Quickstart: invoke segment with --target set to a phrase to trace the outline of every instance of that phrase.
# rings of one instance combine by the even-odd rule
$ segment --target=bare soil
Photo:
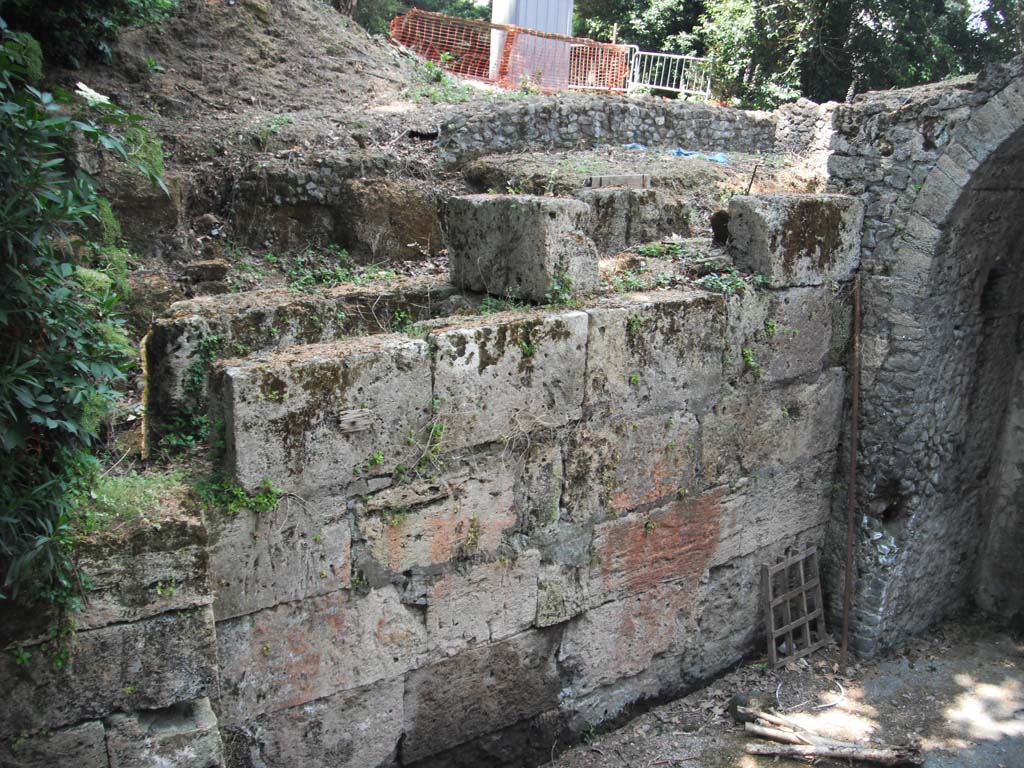
[[[747,755],[742,747],[753,740],[729,715],[727,708],[733,693],[743,691],[775,705],[777,710],[824,736],[869,744],[919,744],[926,768],[1019,768],[1024,765],[1024,642],[995,627],[965,620],[943,624],[877,659],[852,665],[844,675],[837,668],[838,648],[831,647],[773,673],[763,659],[746,663],[700,691],[652,710],[618,730],[595,737],[551,762],[548,768],[651,768],[658,766],[693,768],[759,768],[763,766],[795,766],[807,763]],[[820,765],[843,765],[838,761],[820,761]]]

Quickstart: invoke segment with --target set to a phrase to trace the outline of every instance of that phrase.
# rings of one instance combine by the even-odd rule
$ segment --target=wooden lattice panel
[[[817,551],[816,547],[808,547],[795,554],[788,555],[775,564],[762,566],[762,587],[765,610],[769,662],[774,669],[787,661],[807,656],[827,644]]]

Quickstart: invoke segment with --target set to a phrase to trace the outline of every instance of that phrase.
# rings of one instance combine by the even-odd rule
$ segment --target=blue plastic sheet
[[[724,153],[720,152],[710,154],[678,147],[673,149],[667,150],[667,154],[678,157],[696,157],[722,164],[728,164],[728,158]],[[622,146],[626,149],[640,151],[648,151],[647,147],[641,144],[635,143],[629,143]]]

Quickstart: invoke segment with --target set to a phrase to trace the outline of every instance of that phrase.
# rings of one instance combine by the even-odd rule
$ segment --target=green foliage
[[[756,359],[752,348],[748,347],[744,347],[742,350],[742,357],[744,362],[745,368],[751,372],[755,379],[760,379],[763,374],[763,367]]]
[[[78,67],[91,57],[109,62],[111,58],[111,44],[121,28],[154,23],[164,18],[177,4],[176,0],[47,0],[9,0],[3,5],[4,16],[11,27],[31,33],[38,39],[47,56],[57,63]]]
[[[545,294],[545,303],[554,306],[573,307],[578,306],[579,302],[575,297],[573,292],[574,286],[573,281],[566,270],[559,270],[553,277],[549,290]]]
[[[422,84],[411,90],[411,95],[418,100],[425,100],[435,104],[446,103],[462,103],[468,101],[473,95],[473,89],[449,74],[443,67],[431,61],[426,61],[417,65],[417,75]]]
[[[986,62],[1010,59],[1024,50],[1023,5],[1017,0],[990,0],[981,4],[960,0],[784,0],[768,3],[753,0],[576,0],[576,33],[608,40],[616,23],[620,41],[639,44],[643,49],[693,53],[713,59],[715,96],[751,107],[769,108],[802,95],[818,101],[843,99],[852,85],[858,91],[907,86],[978,70]]]
[[[744,293],[749,287],[742,276],[735,267],[729,267],[724,272],[705,275],[696,282],[699,286],[707,290],[721,293],[726,296],[730,296]]]
[[[379,34],[387,34],[390,22],[394,17],[404,13],[412,7],[427,11],[468,18],[490,19],[490,10],[488,5],[481,6],[470,0],[360,0],[356,3],[351,0],[331,0],[334,6],[344,11],[355,7],[354,18],[368,31]]]
[[[100,228],[101,245],[107,247],[115,247],[120,243],[122,235],[121,225],[113,211],[110,201],[103,197],[96,197],[96,213]]]
[[[193,488],[206,508],[210,512],[219,511],[231,516],[236,516],[242,512],[247,511],[259,514],[274,511],[285,493],[269,479],[264,479],[255,492],[250,493],[228,480],[222,474],[216,473],[193,484]]]
[[[77,144],[94,143],[144,172],[153,182],[163,184],[153,170],[133,160],[130,153],[140,118],[126,114],[100,95],[81,87],[81,102],[61,91],[51,94],[36,89],[27,81],[30,75],[23,36],[12,36],[0,21],[0,200],[0,327],[0,491],[0,599],[22,594],[29,598],[40,597],[66,609],[77,607],[78,576],[71,555],[74,531],[98,463],[86,451],[96,438],[105,404],[114,402],[129,357],[114,283],[72,265],[69,237],[100,216],[94,183],[87,173],[70,165],[71,148]]]
[[[105,530],[117,525],[158,514],[163,504],[173,497],[180,497],[185,490],[181,474],[177,472],[165,473],[130,474],[122,476],[100,476],[81,506],[81,515],[76,527],[82,534]]]
[[[346,250],[335,248],[329,248],[324,250],[310,249],[290,257],[277,257],[269,254],[267,260],[284,271],[289,286],[292,290],[305,292],[346,283],[361,285],[378,280],[392,279],[397,274],[392,270],[385,270],[373,265],[367,266],[359,266],[351,263]]]

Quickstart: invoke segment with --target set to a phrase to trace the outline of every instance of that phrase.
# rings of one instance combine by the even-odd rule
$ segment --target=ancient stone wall
[[[691,102],[599,96],[575,96],[557,99],[533,99],[499,105],[485,112],[469,111],[450,118],[440,126],[438,144],[444,162],[459,163],[490,153],[586,148],[634,143],[655,147],[678,147],[705,151],[772,152],[775,146],[776,124],[773,114],[695,104]]]
[[[1019,268],[1024,203],[1018,186],[1024,172],[1024,85],[1020,60],[971,78],[901,91],[868,94],[836,109],[829,188],[861,197],[865,207],[862,255],[864,302],[862,429],[858,459],[861,472],[857,493],[861,512],[854,648],[866,652],[900,639],[964,604],[973,593],[979,546],[989,531],[1005,531],[1006,519],[992,509],[990,477],[995,476],[1006,404],[1012,390],[1019,303]],[[839,562],[843,506],[836,506],[835,563]],[[997,566],[982,562],[983,573]],[[1012,488],[997,492],[1004,499]]]
[[[608,297],[583,309],[555,308],[423,320],[406,333],[351,334],[343,325],[316,328],[316,335],[226,359],[207,359],[200,353],[212,331],[239,342],[242,330],[273,325],[276,305],[222,295],[183,305],[160,326],[167,338],[191,341],[151,348],[151,371],[186,370],[193,360],[209,365],[210,385],[193,405],[209,402],[228,477],[250,491],[271,480],[286,492],[275,509],[181,511],[180,520],[143,527],[130,542],[115,539],[85,565],[98,590],[80,625],[72,669],[53,670],[39,637],[17,642],[31,656],[19,664],[12,646],[0,659],[14,693],[0,708],[0,754],[17,766],[50,766],[56,749],[76,756],[84,768],[158,764],[177,767],[537,765],[549,759],[552,748],[642,702],[690,687],[763,647],[759,567],[800,544],[822,544],[830,506],[849,337],[850,247],[822,231],[812,238],[783,199],[781,213],[761,214],[780,229],[746,245],[762,260],[776,244],[812,247],[819,269],[794,272],[794,281],[729,295],[694,289]]]

